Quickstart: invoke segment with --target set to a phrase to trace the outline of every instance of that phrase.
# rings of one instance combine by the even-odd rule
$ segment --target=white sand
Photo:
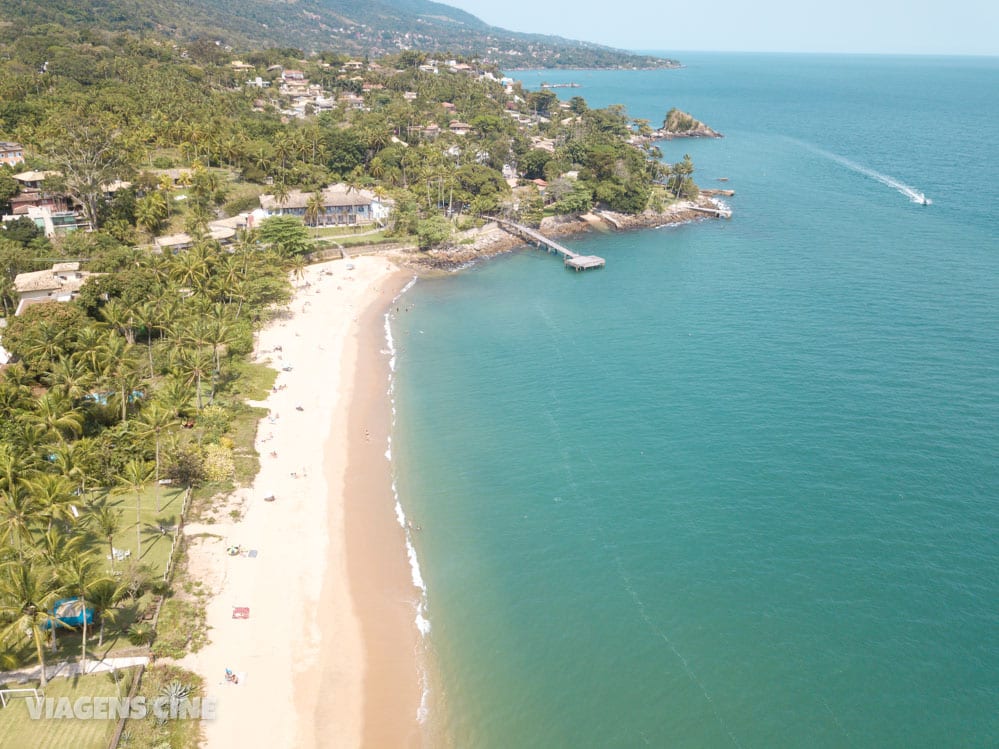
[[[180,663],[205,677],[208,695],[217,698],[217,719],[205,723],[206,747],[315,747],[315,716],[319,702],[328,720],[322,745],[353,747],[361,744],[364,659],[361,629],[350,593],[344,548],[343,485],[347,462],[347,410],[353,393],[358,321],[361,311],[379,298],[382,284],[398,269],[383,257],[361,257],[348,261],[334,261],[307,268],[286,320],[277,321],[259,334],[256,357],[280,370],[276,390],[263,404],[273,416],[261,420],[256,440],[262,468],[252,487],[236,493],[243,501],[244,517],[234,523],[224,512],[219,523],[184,529],[189,536],[208,533],[190,546],[191,571],[215,594],[207,608],[210,644]],[[332,678],[318,674],[319,652],[324,636],[334,649],[336,668]],[[257,550],[257,557],[229,556],[225,550],[232,545]],[[232,619],[235,606],[250,607],[248,620]],[[226,667],[240,675],[238,686],[224,682]],[[263,500],[270,492],[276,497],[272,503]]]

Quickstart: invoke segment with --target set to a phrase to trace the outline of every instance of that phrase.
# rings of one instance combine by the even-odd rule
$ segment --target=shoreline
[[[414,275],[458,270],[524,246],[523,240],[490,225],[473,232],[473,243],[417,255],[396,252],[359,255],[308,266],[287,310],[259,333],[253,357],[279,370],[274,391],[259,405],[269,412],[259,423],[255,443],[262,465],[251,487],[237,489],[215,513],[237,512],[221,522],[187,525],[189,571],[213,593],[205,610],[212,642],[178,663],[204,676],[210,694],[219,698],[218,719],[205,725],[204,747],[270,747],[267,737],[279,735],[302,747],[423,746],[434,724],[427,725],[428,700],[436,704],[441,696],[428,694],[433,666],[421,633],[428,629],[423,585],[405,516],[396,492],[391,450],[395,353],[387,320],[392,305],[408,288]],[[561,236],[589,231],[638,230],[706,220],[689,206],[716,204],[704,196],[697,201],[674,204],[668,211],[628,216],[606,212],[581,217],[546,219],[541,228],[546,235]],[[232,544],[260,552],[253,560],[225,553]],[[233,607],[250,606],[250,621],[233,621]],[[239,685],[225,684],[220,677],[230,667],[240,676]],[[277,499],[265,504],[261,499],[270,493]]]
[[[709,216],[692,208],[719,208],[719,201],[706,193],[692,201],[679,201],[662,211],[648,211],[638,214],[622,214],[605,210],[574,217],[562,216],[547,217],[541,222],[540,232],[550,237],[575,235],[595,231],[636,231],[710,220]],[[400,255],[397,259],[399,263],[413,269],[417,273],[459,271],[481,260],[507,253],[528,245],[520,238],[508,233],[493,223],[466,233],[457,240],[471,240],[471,242],[428,251],[415,255]]]
[[[286,311],[259,333],[253,359],[279,370],[274,390],[259,404],[269,412],[258,424],[255,445],[262,464],[252,486],[239,488],[215,507],[216,521],[186,526],[189,573],[211,593],[205,612],[211,643],[177,663],[204,676],[208,695],[218,698],[217,720],[204,723],[204,747],[271,747],[276,736],[284,746],[354,747],[368,744],[372,723],[385,724],[402,737],[419,733],[416,712],[421,690],[414,649],[386,665],[370,645],[385,635],[373,625],[368,593],[397,595],[408,586],[410,603],[414,597],[404,544],[390,534],[394,519],[391,468],[386,465],[384,448],[353,430],[362,403],[379,404],[387,415],[391,407],[377,378],[361,379],[380,367],[387,383],[387,362],[381,354],[384,333],[372,338],[370,320],[379,319],[410,276],[385,257],[363,257],[308,266]],[[413,606],[382,616],[395,641],[416,640]],[[408,672],[416,702],[410,711],[406,690],[384,692],[382,669],[392,666],[391,681]],[[367,528],[380,540],[360,550],[350,539]],[[368,479],[380,484],[386,502],[367,502]],[[227,683],[223,677],[227,667],[237,673],[239,684]],[[234,616],[236,607],[248,607],[246,620]],[[243,552],[230,557],[226,549],[236,544]]]

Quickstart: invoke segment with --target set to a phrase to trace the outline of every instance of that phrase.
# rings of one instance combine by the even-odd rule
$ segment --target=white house
[[[19,296],[19,303],[14,315],[20,315],[29,305],[46,302],[61,302],[70,301],[75,298],[86,279],[95,274],[79,270],[79,262],[55,263],[51,269],[18,274],[14,280],[14,287]]]
[[[369,190],[351,188],[343,182],[325,187],[321,192],[322,208],[315,220],[316,225],[322,226],[333,225],[357,225],[383,221],[389,216],[393,202],[389,199],[382,199]],[[271,216],[284,215],[295,215],[305,220],[308,206],[314,193],[292,190],[280,201],[273,195],[260,195],[261,208]]]

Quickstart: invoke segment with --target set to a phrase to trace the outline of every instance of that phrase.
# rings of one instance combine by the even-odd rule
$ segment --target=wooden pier
[[[548,252],[562,255],[565,267],[578,271],[605,267],[605,261],[602,257],[590,255],[580,255],[557,242],[530,228],[505,219],[492,218],[499,226],[508,232],[540,247],[544,247]]]
[[[690,210],[710,215],[716,218],[722,218],[731,219],[733,213],[728,209],[703,207],[699,206],[692,206]]]

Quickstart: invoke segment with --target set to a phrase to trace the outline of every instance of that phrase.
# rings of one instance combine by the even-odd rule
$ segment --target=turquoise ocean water
[[[725,140],[663,143],[667,160],[691,153],[700,185],[732,187],[734,219],[627,234],[588,234],[567,244],[608,259],[605,270],[573,275],[548,254],[527,249],[444,279],[416,283],[390,319],[398,355],[393,456],[399,491],[426,582],[436,728],[460,747],[983,747],[999,745],[999,76],[998,59],[686,54],[678,72],[521,72],[525,85],[574,80],[592,105],[625,104],[632,115],[658,121],[676,105],[726,134]],[[911,202],[907,187],[933,200],[927,208]]]

